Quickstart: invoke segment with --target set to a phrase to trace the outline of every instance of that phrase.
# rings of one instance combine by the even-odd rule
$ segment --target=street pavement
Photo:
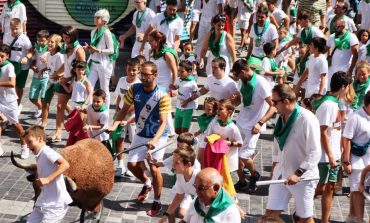
[[[23,170],[17,168],[12,165],[10,161],[10,151],[14,151],[18,155],[20,151],[20,143],[14,129],[8,129],[2,137],[2,147],[6,152],[5,156],[0,157],[0,223],[13,222],[25,222],[32,209],[34,201],[32,199],[34,195],[32,185],[26,179],[27,173]],[[150,217],[146,215],[146,211],[150,208],[153,200],[153,192],[150,193],[150,197],[142,204],[137,203],[135,200],[143,185],[134,179],[124,178],[117,178],[112,191],[104,200],[104,206],[102,218],[102,222],[116,223],[120,222],[131,223],[158,222],[159,217]],[[268,192],[268,187],[264,186],[258,188],[257,192],[253,194],[249,194],[242,192],[238,194],[239,205],[248,213],[248,217],[242,221],[246,223],[253,222],[257,222],[263,213],[266,205]],[[270,176],[271,164],[271,155],[272,139],[271,130],[268,130],[262,134],[257,146],[258,154],[255,160],[257,169],[261,174],[263,180],[267,180]],[[348,178],[344,178],[343,184],[344,192],[340,191],[335,195],[331,218],[332,222],[344,222],[349,212],[348,183]],[[22,125],[26,128],[38,122],[33,116],[36,109],[34,105],[28,100],[28,88],[27,86],[23,99],[23,108],[20,118]],[[172,176],[171,172],[163,168],[164,186],[161,199],[165,211],[172,197],[171,190],[171,180]],[[48,124],[46,128],[46,133],[51,136],[55,130],[56,96],[52,103]],[[71,207],[65,217],[63,222],[79,222],[80,209],[75,207]],[[291,222],[290,216],[294,211],[294,201],[290,202],[288,211],[283,213],[282,217],[287,222]],[[320,199],[315,199],[315,216],[316,222],[319,222],[321,211]],[[52,145],[52,148],[58,150],[63,148],[66,142],[67,133],[63,130],[63,141]],[[193,114],[193,123],[191,129],[192,133],[198,129],[195,121],[197,116],[204,112],[200,109]],[[166,151],[165,157],[170,156],[175,147],[173,143]],[[370,213],[370,206],[366,201],[365,219],[368,219],[368,213]],[[206,77],[199,77],[198,84],[204,84]],[[35,158],[32,154],[26,162],[35,162]],[[237,180],[236,173],[232,173],[234,184]],[[31,73],[26,85],[29,86],[31,81]],[[204,97],[202,97],[199,104],[202,105]],[[111,106],[111,115],[113,116],[113,106]],[[95,221],[87,219],[86,222],[93,222]]]

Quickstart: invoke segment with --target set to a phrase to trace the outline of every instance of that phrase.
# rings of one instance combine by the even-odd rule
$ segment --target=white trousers
[[[105,104],[109,110],[110,101],[109,86],[109,84],[113,69],[113,63],[109,63],[109,67],[103,67],[103,65],[101,64],[92,63],[90,69],[90,73],[88,78],[91,83],[93,90],[98,79],[100,82],[100,89],[104,90],[106,94]]]
[[[65,205],[66,206],[56,207],[43,207],[35,206],[32,212],[28,218],[26,223],[57,223],[62,222],[63,219],[68,210],[69,206]]]

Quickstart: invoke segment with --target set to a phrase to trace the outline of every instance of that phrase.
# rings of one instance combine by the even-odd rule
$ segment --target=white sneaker
[[[41,108],[40,110],[39,108],[34,114],[34,118],[39,118],[41,116],[42,112]]]
[[[30,154],[29,148],[27,147],[22,147],[21,150],[21,159],[28,159]]]
[[[5,152],[1,147],[0,145],[0,157],[5,154]]]
[[[117,167],[115,171],[115,177],[119,177],[123,176],[125,172],[123,168],[119,167]]]
[[[124,176],[129,177],[134,177],[133,173],[131,171],[127,170],[124,174]]]

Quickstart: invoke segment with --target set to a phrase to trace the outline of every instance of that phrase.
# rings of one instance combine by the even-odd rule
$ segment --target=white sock
[[[123,168],[124,166],[123,158],[122,160],[118,160],[118,166],[119,168]]]
[[[25,145],[21,145],[22,150],[23,149],[27,149],[27,147],[28,149],[27,144],[23,144]]]
[[[149,187],[151,187],[152,183],[150,178],[148,178],[148,179],[144,184]]]
[[[156,202],[160,204],[161,203],[160,199],[154,199],[154,202]]]

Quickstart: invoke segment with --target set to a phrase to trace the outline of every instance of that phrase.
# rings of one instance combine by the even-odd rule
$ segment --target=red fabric
[[[228,15],[225,15],[226,19],[225,27],[224,30],[228,33],[230,33],[231,29],[229,21],[230,19]]]
[[[84,124],[82,119],[81,118],[80,112],[76,109],[75,109],[67,116],[67,120],[64,125],[66,130],[66,131],[70,132],[70,134],[67,140],[67,142],[66,146],[73,145],[74,143],[83,139],[89,138],[88,134],[83,129]]]
[[[229,147],[228,146],[223,139],[220,139],[216,141],[215,140],[214,144],[207,143],[205,150],[204,159],[204,167],[212,167],[216,169],[221,173],[222,171],[222,161],[225,154],[229,151]]]

